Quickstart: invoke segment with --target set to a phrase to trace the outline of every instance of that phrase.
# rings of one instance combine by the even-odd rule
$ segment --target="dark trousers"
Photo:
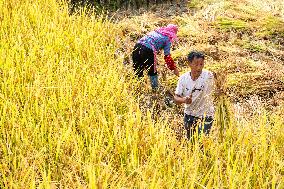
[[[156,76],[157,74],[156,70],[154,70],[154,55],[153,50],[141,44],[137,43],[134,48],[132,54],[133,66],[135,74],[139,77],[143,77],[143,72],[144,70],[148,70],[148,75],[151,76]]]
[[[185,114],[184,117],[184,126],[186,130],[187,138],[190,139],[191,139],[194,134],[195,134],[196,130],[198,131],[198,135],[202,134],[200,133],[209,134],[210,131],[213,123],[213,119],[212,117],[208,117],[200,118]]]

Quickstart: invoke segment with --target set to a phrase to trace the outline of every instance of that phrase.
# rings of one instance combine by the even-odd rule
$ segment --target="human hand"
[[[185,103],[187,104],[191,104],[192,102],[192,96],[186,96],[185,99]]]
[[[177,76],[179,76],[179,71],[176,67],[174,70],[174,74]]]

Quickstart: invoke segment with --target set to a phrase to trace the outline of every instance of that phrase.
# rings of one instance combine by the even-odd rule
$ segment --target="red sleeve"
[[[165,61],[167,66],[170,70],[174,70],[176,67],[175,63],[171,56],[172,55],[165,55],[164,58]]]

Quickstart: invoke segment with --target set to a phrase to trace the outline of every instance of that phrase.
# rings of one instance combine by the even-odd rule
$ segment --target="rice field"
[[[219,42],[219,52],[227,53],[228,57],[225,62],[220,54],[220,61],[210,56],[211,47],[199,40],[203,39],[211,40],[207,32],[200,38],[196,35],[201,27],[209,27],[204,23],[216,16],[215,30],[208,28],[209,33],[221,29],[225,36],[228,28],[233,30],[236,23],[216,17],[219,9],[226,9],[229,5],[217,3],[212,7],[209,1],[201,7],[197,4],[189,4],[197,13],[192,17],[185,15],[172,18],[181,26],[180,35],[181,41],[190,38],[196,40],[196,46],[187,47],[185,42],[178,45],[173,54],[182,72],[186,70],[181,57],[192,48],[198,48],[207,51],[208,69],[217,71],[221,64],[228,70],[227,95],[221,96],[216,102],[216,112],[213,131],[208,137],[202,136],[198,142],[192,143],[183,138],[178,137],[175,128],[182,128],[182,118],[175,112],[183,108],[176,106],[171,109],[160,111],[160,115],[153,119],[153,108],[146,109],[141,103],[149,92],[146,78],[141,83],[137,81],[128,65],[121,64],[127,59],[127,53],[138,36],[160,24],[170,22],[165,19],[156,20],[154,16],[144,14],[137,17],[133,16],[115,22],[104,15],[91,15],[83,10],[77,14],[69,14],[68,3],[55,0],[0,0],[0,149],[0,188],[184,188],[284,188],[284,135],[283,104],[279,96],[279,106],[271,111],[253,101],[255,109],[248,113],[238,113],[238,109],[231,103],[231,95],[245,96],[241,83],[250,80],[235,76],[237,72],[231,72],[237,64],[230,62],[237,48],[246,48],[245,44]],[[269,59],[266,67],[259,68],[257,62],[249,58],[239,69],[244,69],[241,74],[260,72],[265,75],[272,65],[280,74],[274,74],[275,80],[271,85],[281,84],[283,62],[276,58],[273,65]],[[267,30],[260,31],[258,35],[281,34],[283,10],[274,9],[280,13],[276,22],[281,25],[275,29],[269,25]],[[177,78],[172,77],[167,73],[161,81],[168,89],[173,90]],[[273,46],[273,42],[267,42],[267,46],[275,58],[281,56],[281,46]],[[271,79],[257,80],[260,84],[251,89],[251,93],[264,90],[259,86]],[[282,7],[281,1],[273,1],[274,3],[264,8]],[[259,25],[256,19],[252,25],[248,28],[251,32]],[[205,19],[200,21],[204,25],[198,25],[196,19],[201,17]],[[197,25],[193,28],[187,27],[186,22]],[[263,7],[261,3],[254,3],[255,8]],[[161,72],[165,72],[160,64]]]

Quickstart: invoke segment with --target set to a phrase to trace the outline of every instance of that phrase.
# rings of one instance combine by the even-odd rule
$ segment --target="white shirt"
[[[214,87],[214,78],[213,74],[209,71],[205,70],[203,70],[201,74],[197,79],[198,80],[193,81],[190,75],[190,72],[186,72],[186,73],[180,76],[175,93],[177,95],[179,95],[183,97],[190,96],[191,93],[192,95],[192,103],[190,104],[185,104],[185,108],[184,113],[190,115],[197,117],[210,116],[214,116],[214,108],[212,94]]]

